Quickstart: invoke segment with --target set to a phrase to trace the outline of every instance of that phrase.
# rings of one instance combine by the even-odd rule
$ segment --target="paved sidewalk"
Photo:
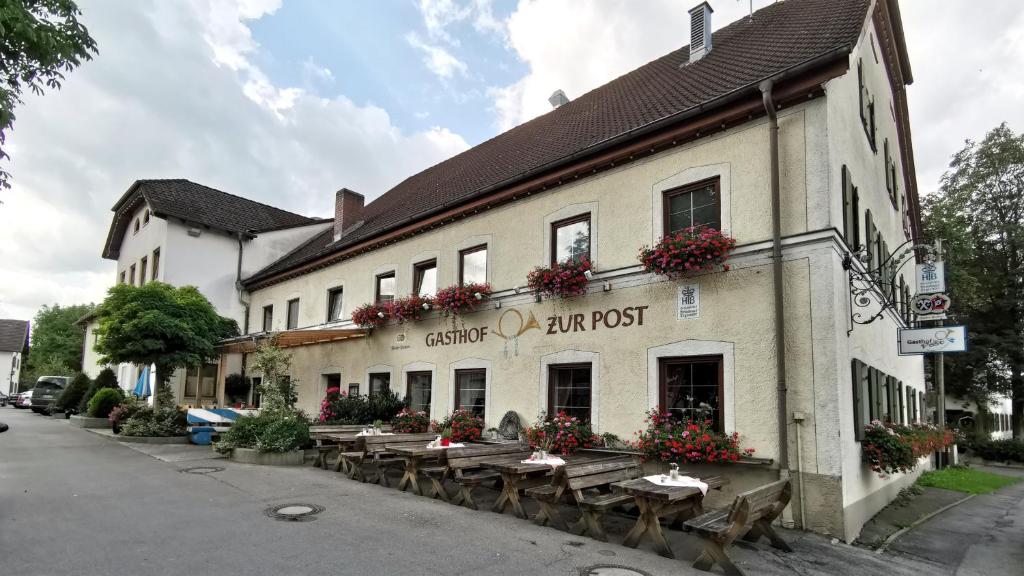
[[[895,540],[889,547],[890,552],[908,559],[930,561],[943,568],[937,573],[961,576],[1019,576],[1024,573],[1024,481],[988,495],[978,495],[914,528]],[[1004,475],[1024,477],[1024,471],[1015,469],[974,466],[980,470]]]

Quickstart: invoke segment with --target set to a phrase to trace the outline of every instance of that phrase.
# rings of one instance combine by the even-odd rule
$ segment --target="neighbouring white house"
[[[997,395],[987,403],[984,410],[980,410],[977,402],[970,400],[947,395],[945,404],[946,408],[946,420],[947,424],[966,431],[985,432],[993,439],[1012,439],[1012,398],[1005,395]]]
[[[195,285],[210,301],[221,315],[234,319],[243,333],[247,332],[248,294],[240,289],[239,280],[254,273],[287,254],[313,236],[332,227],[332,221],[303,216],[183,179],[135,181],[112,207],[113,216],[101,256],[117,262],[116,282],[140,285],[156,280],[177,286]],[[178,402],[184,405],[213,405],[224,402],[217,394],[219,381],[232,372],[242,368],[212,364],[177,371],[170,381]],[[93,316],[80,319],[86,330],[83,370],[93,378],[103,368],[94,350],[97,322]],[[123,364],[115,367],[121,388],[133,389],[142,368]]]
[[[18,392],[19,378],[22,361],[22,355],[28,343],[29,331],[29,321],[10,319],[0,319],[0,393],[9,394]]]

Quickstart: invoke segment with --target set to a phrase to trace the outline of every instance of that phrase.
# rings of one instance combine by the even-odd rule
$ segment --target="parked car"
[[[0,407],[3,407],[7,405],[11,400],[10,396],[6,394],[2,393],[0,393]]]
[[[69,382],[70,378],[62,376],[40,376],[33,388],[33,394],[31,400],[31,408],[33,412],[44,414],[50,414],[52,406]]]
[[[14,403],[14,408],[30,408],[31,402],[32,390],[28,390],[18,394]]]

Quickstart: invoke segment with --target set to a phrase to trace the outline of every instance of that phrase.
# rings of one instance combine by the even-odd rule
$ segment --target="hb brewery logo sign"
[[[445,346],[482,342],[491,334],[504,340],[506,354],[511,350],[513,354],[518,355],[518,339],[531,330],[536,330],[545,335],[552,335],[625,328],[643,326],[648,305],[643,305],[592,311],[588,314],[581,313],[557,314],[545,317],[542,324],[531,311],[525,316],[515,308],[506,309],[499,318],[496,326],[492,331],[487,326],[431,332],[426,334],[425,343],[427,347]]]

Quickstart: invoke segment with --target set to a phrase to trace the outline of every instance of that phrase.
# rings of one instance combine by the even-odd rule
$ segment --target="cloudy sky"
[[[114,279],[114,263],[99,258],[113,203],[136,178],[183,177],[305,214],[330,216],[334,191],[344,185],[373,198],[411,174],[549,109],[546,98],[559,87],[572,98],[688,42],[688,10],[697,0],[397,0],[370,2],[319,0],[79,0],[83,18],[100,47],[96,58],[73,73],[61,91],[26,99],[9,142],[14,189],[0,194],[0,317],[30,319],[41,304],[99,301]],[[905,0],[901,3],[915,80],[909,91],[920,190],[933,191],[952,153],[1003,120],[1024,131],[1024,13],[1013,0],[979,3],[966,0]],[[747,0],[712,0],[716,29],[748,13]],[[755,10],[769,2],[754,0]]]

